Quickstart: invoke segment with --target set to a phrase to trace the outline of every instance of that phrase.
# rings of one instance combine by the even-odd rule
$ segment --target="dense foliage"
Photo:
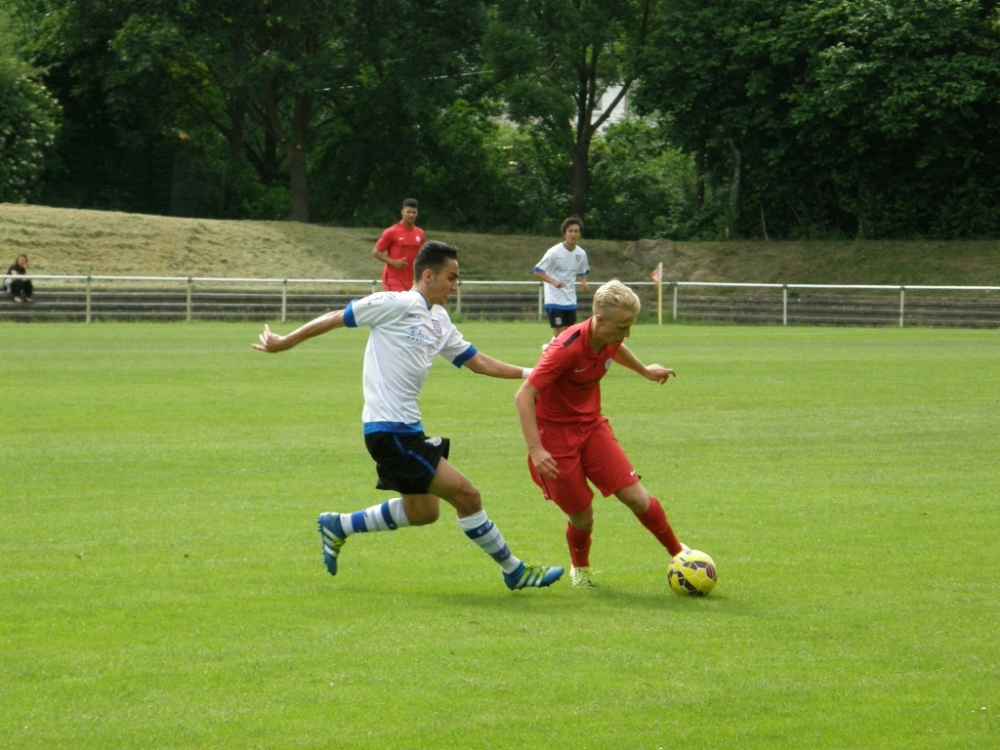
[[[990,235],[1000,230],[1000,184],[996,163],[1000,152],[1000,37],[996,3],[971,0],[815,0],[808,2],[701,0],[674,0],[646,58],[640,100],[649,111],[670,112],[677,144],[700,157],[715,184],[729,184],[728,227],[732,233],[788,236],[837,235],[878,237]]]
[[[18,53],[19,45],[11,21],[0,9],[0,202],[22,202],[34,198],[40,187],[47,152],[54,143],[59,121],[59,108],[52,96],[39,79],[38,72],[23,60]]]
[[[568,212],[583,213],[591,237],[981,237],[1000,233],[1000,19],[996,1],[961,0],[460,0],[0,0],[0,62],[0,199],[192,216],[298,219],[374,226],[394,219],[402,197],[419,197],[423,224],[441,229],[551,232]]]

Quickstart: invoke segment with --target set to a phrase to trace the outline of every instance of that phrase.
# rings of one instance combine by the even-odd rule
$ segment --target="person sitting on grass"
[[[31,279],[19,279],[18,276],[25,276],[29,274],[28,264],[28,260],[27,256],[22,254],[18,256],[13,264],[8,268],[7,273],[10,278],[5,279],[4,283],[5,289],[12,295],[14,303],[32,302],[33,286]]]

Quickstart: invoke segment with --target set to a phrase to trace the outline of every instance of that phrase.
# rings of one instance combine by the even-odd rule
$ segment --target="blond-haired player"
[[[645,366],[624,344],[640,310],[640,300],[634,292],[617,279],[601,286],[593,297],[593,316],[565,330],[547,349],[514,398],[528,450],[528,469],[546,498],[555,502],[568,516],[566,536],[572,563],[571,580],[574,587],[593,588],[589,557],[593,524],[593,495],[588,480],[605,496],[615,495],[653,535],[672,557],[685,548],[677,539],[658,500],[647,492],[601,411],[600,382],[614,361],[655,383],[665,384],[675,371],[657,364]]]

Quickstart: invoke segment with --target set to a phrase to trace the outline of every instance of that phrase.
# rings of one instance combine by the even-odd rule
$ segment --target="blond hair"
[[[610,315],[617,311],[626,312],[634,317],[638,315],[641,305],[640,300],[633,290],[617,279],[613,279],[599,287],[594,295],[592,308],[595,315],[600,314],[604,316]]]

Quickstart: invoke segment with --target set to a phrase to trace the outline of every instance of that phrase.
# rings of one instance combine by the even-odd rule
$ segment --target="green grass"
[[[339,330],[277,357],[251,351],[257,325],[7,325],[0,325],[5,406],[0,426],[0,748],[478,748],[549,749],[994,748],[1000,744],[1000,478],[1000,335],[993,331],[638,326],[631,344],[641,358],[675,367],[679,377],[660,389],[616,367],[604,381],[604,408],[648,488],[661,499],[681,539],[714,555],[721,582],[706,600],[680,599],[666,587],[666,554],[619,503],[597,499],[593,559],[599,590],[579,593],[562,581],[549,590],[509,593],[493,563],[463,537],[449,512],[434,526],[350,539],[336,580],[323,570],[314,519],[321,510],[356,510],[382,500],[360,436],[360,369],[365,333]],[[528,476],[512,398],[518,383],[482,378],[436,363],[422,401],[427,430],[453,438],[452,459],[482,491],[487,510],[521,557],[568,566],[561,513],[540,499]],[[462,330],[482,350],[521,365],[533,363],[548,330],[541,324],[466,323]]]

